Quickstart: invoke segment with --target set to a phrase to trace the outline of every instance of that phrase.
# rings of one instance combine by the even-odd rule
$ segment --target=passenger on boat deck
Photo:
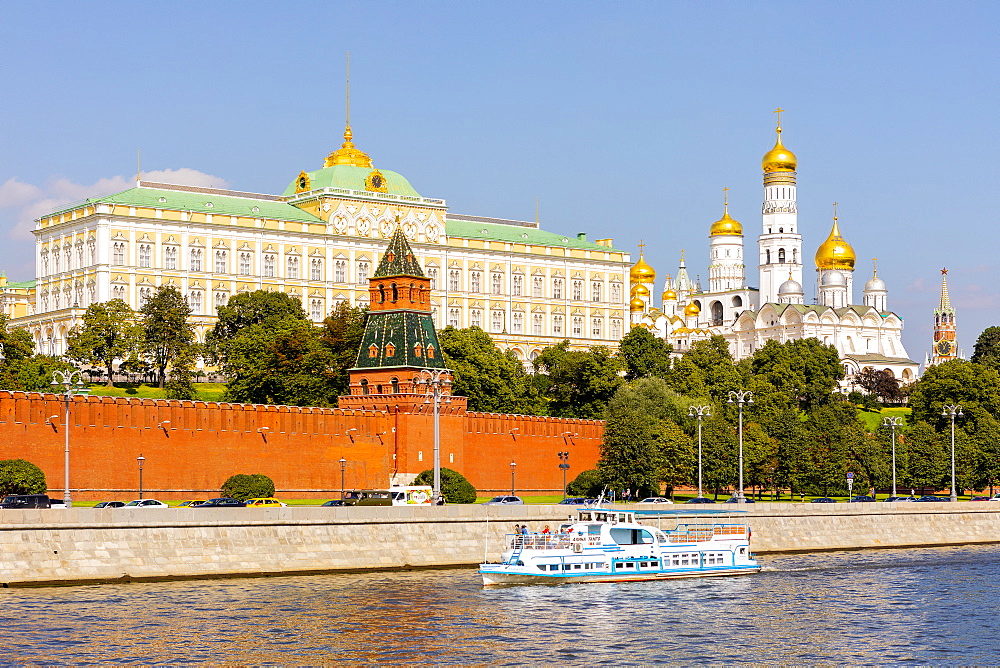
[[[542,534],[546,536],[552,534],[548,525],[545,525],[542,531]]]
[[[528,529],[527,525],[522,525],[521,528],[521,532],[523,535],[527,535],[528,533]]]
[[[519,524],[515,524],[514,527],[514,533],[516,534],[520,534],[521,532],[521,527]]]

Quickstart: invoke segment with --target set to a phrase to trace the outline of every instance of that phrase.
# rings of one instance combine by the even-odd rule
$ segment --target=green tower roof
[[[426,277],[416,260],[405,236],[398,225],[388,244],[386,251],[383,255],[377,268],[372,278],[381,278],[401,275],[417,277]]]

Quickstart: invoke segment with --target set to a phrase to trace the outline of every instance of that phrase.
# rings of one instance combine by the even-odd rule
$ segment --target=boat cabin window
[[[630,545],[653,544],[653,536],[648,530],[628,528],[612,528],[610,533],[613,540],[619,545]]]
[[[587,533],[590,535],[600,535],[601,531],[601,526],[603,525],[597,524],[589,524]]]
[[[654,532],[658,543],[666,543],[667,541],[666,535],[662,532],[658,530]]]

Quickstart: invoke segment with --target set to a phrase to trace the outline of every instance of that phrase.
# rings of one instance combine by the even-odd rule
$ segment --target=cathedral
[[[851,390],[853,376],[868,367],[889,371],[904,384],[917,380],[918,363],[910,359],[901,341],[903,319],[888,309],[886,285],[873,264],[871,276],[864,284],[860,304],[854,300],[855,251],[842,235],[835,207],[830,233],[814,254],[815,278],[806,280],[803,239],[798,221],[796,187],[797,157],[783,145],[779,114],[776,144],[762,157],[763,185],[762,226],[757,241],[757,288],[747,283],[743,225],[728,213],[728,198],[724,199],[722,217],[709,226],[708,289],[690,277],[682,250],[676,277],[666,276],[658,306],[654,299],[656,272],[644,259],[641,245],[639,259],[630,270],[630,323],[643,327],[672,344],[675,356],[685,353],[693,343],[719,334],[725,338],[735,359],[747,358],[770,339],[781,342],[812,337],[837,349],[846,373],[841,389]],[[812,287],[808,299],[804,285]]]

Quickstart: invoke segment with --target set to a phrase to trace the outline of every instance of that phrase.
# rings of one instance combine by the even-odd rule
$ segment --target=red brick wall
[[[344,481],[346,488],[385,487],[393,474],[415,474],[433,466],[433,420],[427,405],[390,407],[390,411],[352,410],[80,396],[73,399],[70,419],[71,487],[73,500],[130,499],[138,495],[138,455],[145,456],[143,478],[144,496],[166,499],[199,498],[216,495],[224,480],[235,473],[262,473],[273,478],[279,494],[291,498],[334,498],[340,495],[341,458],[345,458]],[[563,485],[557,452],[570,451],[568,481],[597,462],[603,422],[525,416],[467,413],[458,406],[441,411],[441,465],[462,472],[482,494],[510,490],[510,461],[516,461],[515,488],[520,493],[559,493]],[[63,496],[64,404],[61,395],[0,391],[0,459],[24,458],[43,468],[52,496]]]

